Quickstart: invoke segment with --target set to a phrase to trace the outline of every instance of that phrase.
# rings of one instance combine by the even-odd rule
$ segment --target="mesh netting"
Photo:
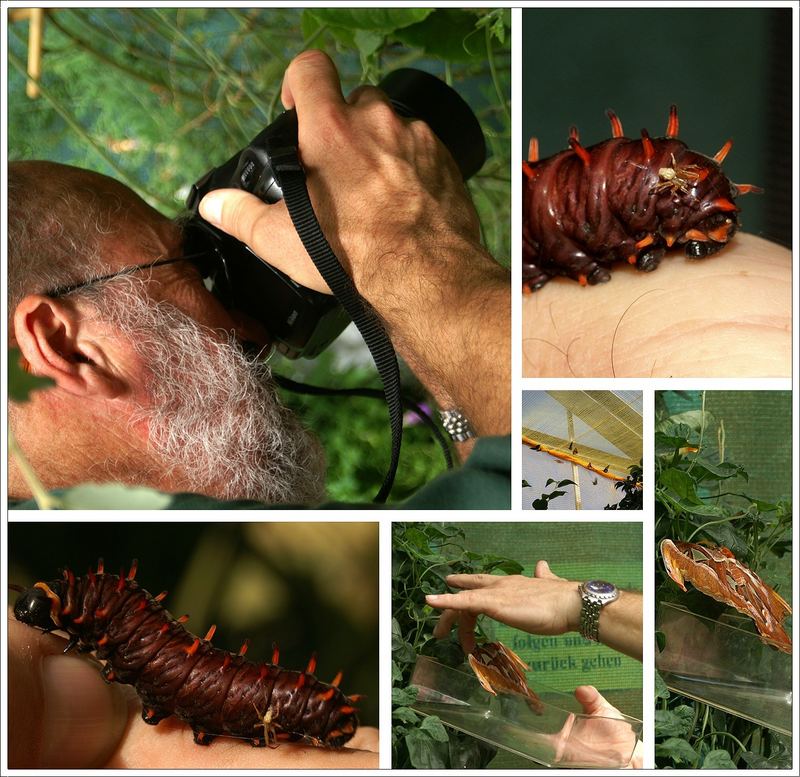
[[[548,480],[560,483],[565,480],[574,481],[557,488],[564,493],[549,499],[549,509],[596,509],[618,502],[623,494],[615,485],[624,481],[631,467],[638,464],[642,457],[642,393],[634,391],[525,391],[522,402],[522,476],[533,491],[527,492],[535,498],[552,486]],[[523,506],[530,506],[525,498]]]

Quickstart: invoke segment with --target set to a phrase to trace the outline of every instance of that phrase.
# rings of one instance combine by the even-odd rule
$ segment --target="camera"
[[[278,202],[284,197],[274,171],[281,161],[297,155],[297,118],[294,109],[282,114],[258,134],[247,147],[239,151],[223,164],[207,172],[192,187],[186,203],[190,215],[184,223],[185,253],[202,255],[196,263],[213,292],[227,308],[244,312],[264,325],[278,350],[290,358],[314,358],[330,345],[351,321],[335,297],[302,286],[285,274],[263,261],[246,245],[206,222],[198,213],[199,203],[208,192],[220,188],[237,188],[250,192],[268,203]],[[486,149],[483,133],[473,112],[457,92],[435,76],[416,69],[404,68],[389,73],[378,85],[388,97],[396,113],[404,118],[424,120],[452,155],[465,181],[478,171],[485,161]],[[343,181],[341,185],[358,186],[358,181]]]

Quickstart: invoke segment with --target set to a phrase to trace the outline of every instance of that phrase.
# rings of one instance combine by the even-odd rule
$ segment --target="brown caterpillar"
[[[202,640],[183,627],[188,615],[176,619],[160,604],[167,592],[153,597],[135,581],[137,562],[133,560],[128,576],[105,573],[102,558],[95,569],[82,578],[65,569],[60,580],[36,583],[31,589],[22,589],[13,609],[17,620],[45,631],[62,630],[70,636],[65,652],[76,646],[80,652],[91,651],[107,663],[101,673],[105,680],[133,685],[143,704],[142,719],[153,726],[173,714],[191,726],[196,744],[208,745],[216,735],[247,738],[253,746],[273,745],[280,741],[301,741],[338,749],[353,737],[358,725],[354,703],[361,697],[340,692],[341,671],[329,685],[314,677],[317,656],[313,655],[304,672],[284,669],[277,665],[280,655],[275,647],[271,663],[254,663],[244,658],[248,642],[235,654],[211,646],[214,625]]]
[[[530,292],[540,288],[554,275],[566,275],[586,286],[610,280],[609,266],[615,261],[623,259],[645,273],[656,269],[667,249],[682,244],[688,257],[707,257],[723,248],[739,228],[735,198],[749,192],[763,191],[754,185],[731,183],[720,168],[733,143],[729,139],[712,159],[691,150],[677,138],[679,125],[676,107],[672,105],[665,137],[652,139],[644,128],[638,140],[625,139],[621,122],[612,110],[608,111],[613,137],[593,146],[582,147],[576,127],[570,128],[569,149],[539,161],[537,140],[531,138],[528,162],[523,162],[523,291]]]

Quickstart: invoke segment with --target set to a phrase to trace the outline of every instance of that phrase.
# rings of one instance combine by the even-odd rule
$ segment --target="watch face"
[[[612,584],[601,580],[586,581],[585,588],[589,593],[604,595],[608,595],[613,593],[616,591],[616,587]]]

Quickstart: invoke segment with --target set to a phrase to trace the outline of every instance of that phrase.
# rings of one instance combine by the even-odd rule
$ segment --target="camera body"
[[[306,288],[259,258],[249,247],[202,219],[198,211],[200,201],[210,191],[222,188],[238,188],[252,193],[267,203],[279,202],[283,197],[275,170],[284,161],[297,161],[297,117],[294,109],[285,112],[258,134],[247,147],[236,153],[224,164],[209,171],[193,185],[186,203],[190,213],[184,224],[186,254],[202,254],[204,258],[197,262],[199,269],[210,282],[212,290],[226,307],[243,311],[263,324],[278,350],[290,358],[314,358],[329,346],[351,321],[335,297]],[[407,68],[391,72],[379,85],[399,115],[424,120],[449,150],[466,180],[481,167],[485,159],[485,141],[480,126],[470,108],[455,91],[437,78],[422,71]]]

